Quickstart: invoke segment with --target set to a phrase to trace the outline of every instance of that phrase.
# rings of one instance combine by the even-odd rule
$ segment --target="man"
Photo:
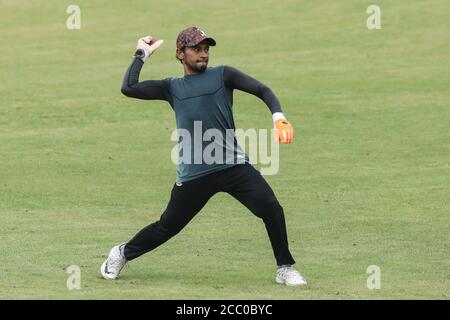
[[[164,40],[157,40],[150,36],[139,39],[136,52],[123,80],[122,93],[129,97],[148,100],[166,100],[175,112],[177,129],[193,136],[200,127],[200,133],[205,135],[209,128],[224,135],[216,135],[212,143],[218,150],[227,154],[226,160],[210,162],[192,160],[197,155],[202,155],[207,145],[205,140],[198,143],[181,135],[179,142],[180,154],[177,178],[171,193],[171,197],[166,209],[159,220],[145,227],[129,241],[112,248],[107,259],[101,266],[102,276],[106,279],[116,279],[126,263],[156,248],[181,231],[202,208],[213,195],[219,192],[227,192],[239,201],[264,222],[272,247],[277,264],[276,283],[291,285],[306,285],[306,281],[298,271],[292,267],[295,262],[289,250],[283,210],[270,187],[259,172],[249,162],[248,157],[238,145],[234,133],[230,139],[229,131],[235,129],[232,111],[232,91],[236,89],[251,93],[264,101],[272,113],[275,129],[274,134],[279,143],[292,143],[294,130],[282,112],[278,99],[267,86],[236,69],[228,66],[208,67],[209,48],[216,45],[216,41],[197,27],[191,27],[182,31],[177,38],[176,57],[184,67],[184,78],[167,78],[163,80],[150,80],[139,82],[139,73],[144,63],[162,44]]]

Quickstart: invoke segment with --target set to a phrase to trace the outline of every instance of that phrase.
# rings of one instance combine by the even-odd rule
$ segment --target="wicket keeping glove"
[[[163,44],[164,40],[157,40],[151,36],[145,36],[147,37],[143,37],[138,40],[136,49],[142,49],[146,55],[141,59],[145,62],[151,54],[155,51]]]
[[[291,124],[285,119],[279,119],[274,121],[274,137],[277,142],[285,144],[291,144],[293,140],[294,132],[294,130]]]

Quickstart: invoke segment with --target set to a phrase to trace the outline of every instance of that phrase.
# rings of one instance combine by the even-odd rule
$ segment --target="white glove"
[[[142,49],[146,55],[141,59],[145,62],[152,53],[154,52],[163,44],[164,40],[157,40],[151,36],[147,36],[139,39],[138,40],[136,49]]]

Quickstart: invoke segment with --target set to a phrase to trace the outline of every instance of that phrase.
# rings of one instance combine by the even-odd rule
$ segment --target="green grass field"
[[[450,299],[450,41],[449,2],[445,0],[418,1],[356,0],[334,1],[135,1],[123,2],[76,0],[81,9],[81,30],[66,29],[68,1],[24,1],[0,0],[0,299]],[[211,51],[210,66],[226,64],[239,68],[272,87],[297,133],[293,145],[281,145],[280,173],[266,177],[285,210],[291,251],[309,284],[305,289],[275,285],[275,263],[263,223],[227,194],[218,194],[180,234],[156,250],[132,262],[118,281],[102,280],[98,269],[113,245],[130,239],[142,227],[159,218],[167,203],[177,170],[169,159],[174,143],[169,139],[176,122],[168,103],[139,101],[123,97],[119,88],[139,37],[150,34],[167,41],[144,68],[140,79],[156,79],[182,75],[182,67],[175,59],[175,39],[179,31],[190,25],[199,25],[219,42]],[[257,98],[236,91],[234,105],[237,128],[272,128],[269,109]],[[368,5],[380,5],[382,29],[369,31],[366,26]],[[66,267],[77,264],[81,269],[81,290],[68,290]],[[381,289],[368,290],[366,268],[372,264],[381,268]]]

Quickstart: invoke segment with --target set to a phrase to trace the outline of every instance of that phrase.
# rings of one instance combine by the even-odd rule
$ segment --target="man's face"
[[[184,51],[184,62],[192,71],[197,73],[201,73],[205,71],[207,67],[209,58],[209,45],[205,43],[201,43],[193,47],[186,47]]]

